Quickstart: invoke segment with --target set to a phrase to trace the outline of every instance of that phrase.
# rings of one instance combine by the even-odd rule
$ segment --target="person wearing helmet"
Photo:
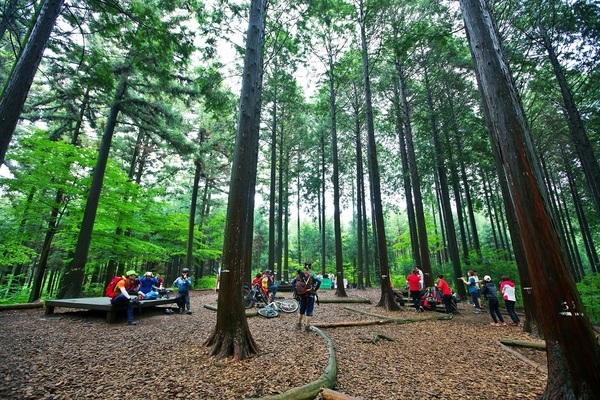
[[[486,275],[483,282],[482,288],[482,292],[486,297],[488,301],[489,312],[491,317],[493,321],[491,324],[493,326],[506,326],[506,324],[499,309],[499,303],[497,293],[497,289],[490,276]]]
[[[181,276],[176,279],[173,284],[175,286],[179,289],[175,299],[177,304],[179,308],[179,314],[183,314],[185,308],[187,310],[187,314],[190,315],[192,314],[190,302],[189,291],[192,286],[192,279],[189,275],[189,268],[183,268],[181,272]]]

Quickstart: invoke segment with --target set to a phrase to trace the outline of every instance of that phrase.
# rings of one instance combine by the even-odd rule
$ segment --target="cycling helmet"
[[[189,273],[189,269],[187,268],[183,268],[182,271],[182,273]]]

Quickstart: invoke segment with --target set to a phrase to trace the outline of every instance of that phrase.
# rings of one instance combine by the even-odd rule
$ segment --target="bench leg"
[[[107,323],[114,323],[116,319],[116,311],[112,310],[111,311],[107,311],[106,319]]]
[[[49,315],[54,314],[54,308],[56,307],[52,306],[46,306],[45,311],[45,315]]]

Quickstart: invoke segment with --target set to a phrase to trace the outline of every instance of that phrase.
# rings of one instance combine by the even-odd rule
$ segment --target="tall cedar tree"
[[[238,120],[238,125],[229,194],[218,302],[217,321],[214,331],[203,345],[212,346],[211,355],[221,358],[232,356],[234,360],[243,360],[258,352],[258,348],[251,335],[246,319],[242,296],[245,263],[251,260],[251,242],[253,227],[254,198],[257,168],[261,101],[262,93],[262,73],[264,34],[264,21],[266,0],[252,0],[250,10]]]
[[[594,336],[590,322],[584,313],[581,301],[569,272],[570,266],[551,218],[550,208],[533,147],[522,104],[503,52],[498,33],[485,0],[460,0],[461,7],[482,99],[491,142],[501,160],[515,212],[532,285],[531,292],[538,309],[545,309],[538,316],[538,321],[545,337],[548,363],[548,376],[547,385],[543,398],[556,398],[589,399],[596,398],[600,390],[600,347]],[[500,180],[505,175],[499,172]]]

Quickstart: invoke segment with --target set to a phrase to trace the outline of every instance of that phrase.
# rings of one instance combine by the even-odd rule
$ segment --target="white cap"
[[[485,275],[484,277],[484,281],[490,282],[491,281],[491,277],[489,275]]]

